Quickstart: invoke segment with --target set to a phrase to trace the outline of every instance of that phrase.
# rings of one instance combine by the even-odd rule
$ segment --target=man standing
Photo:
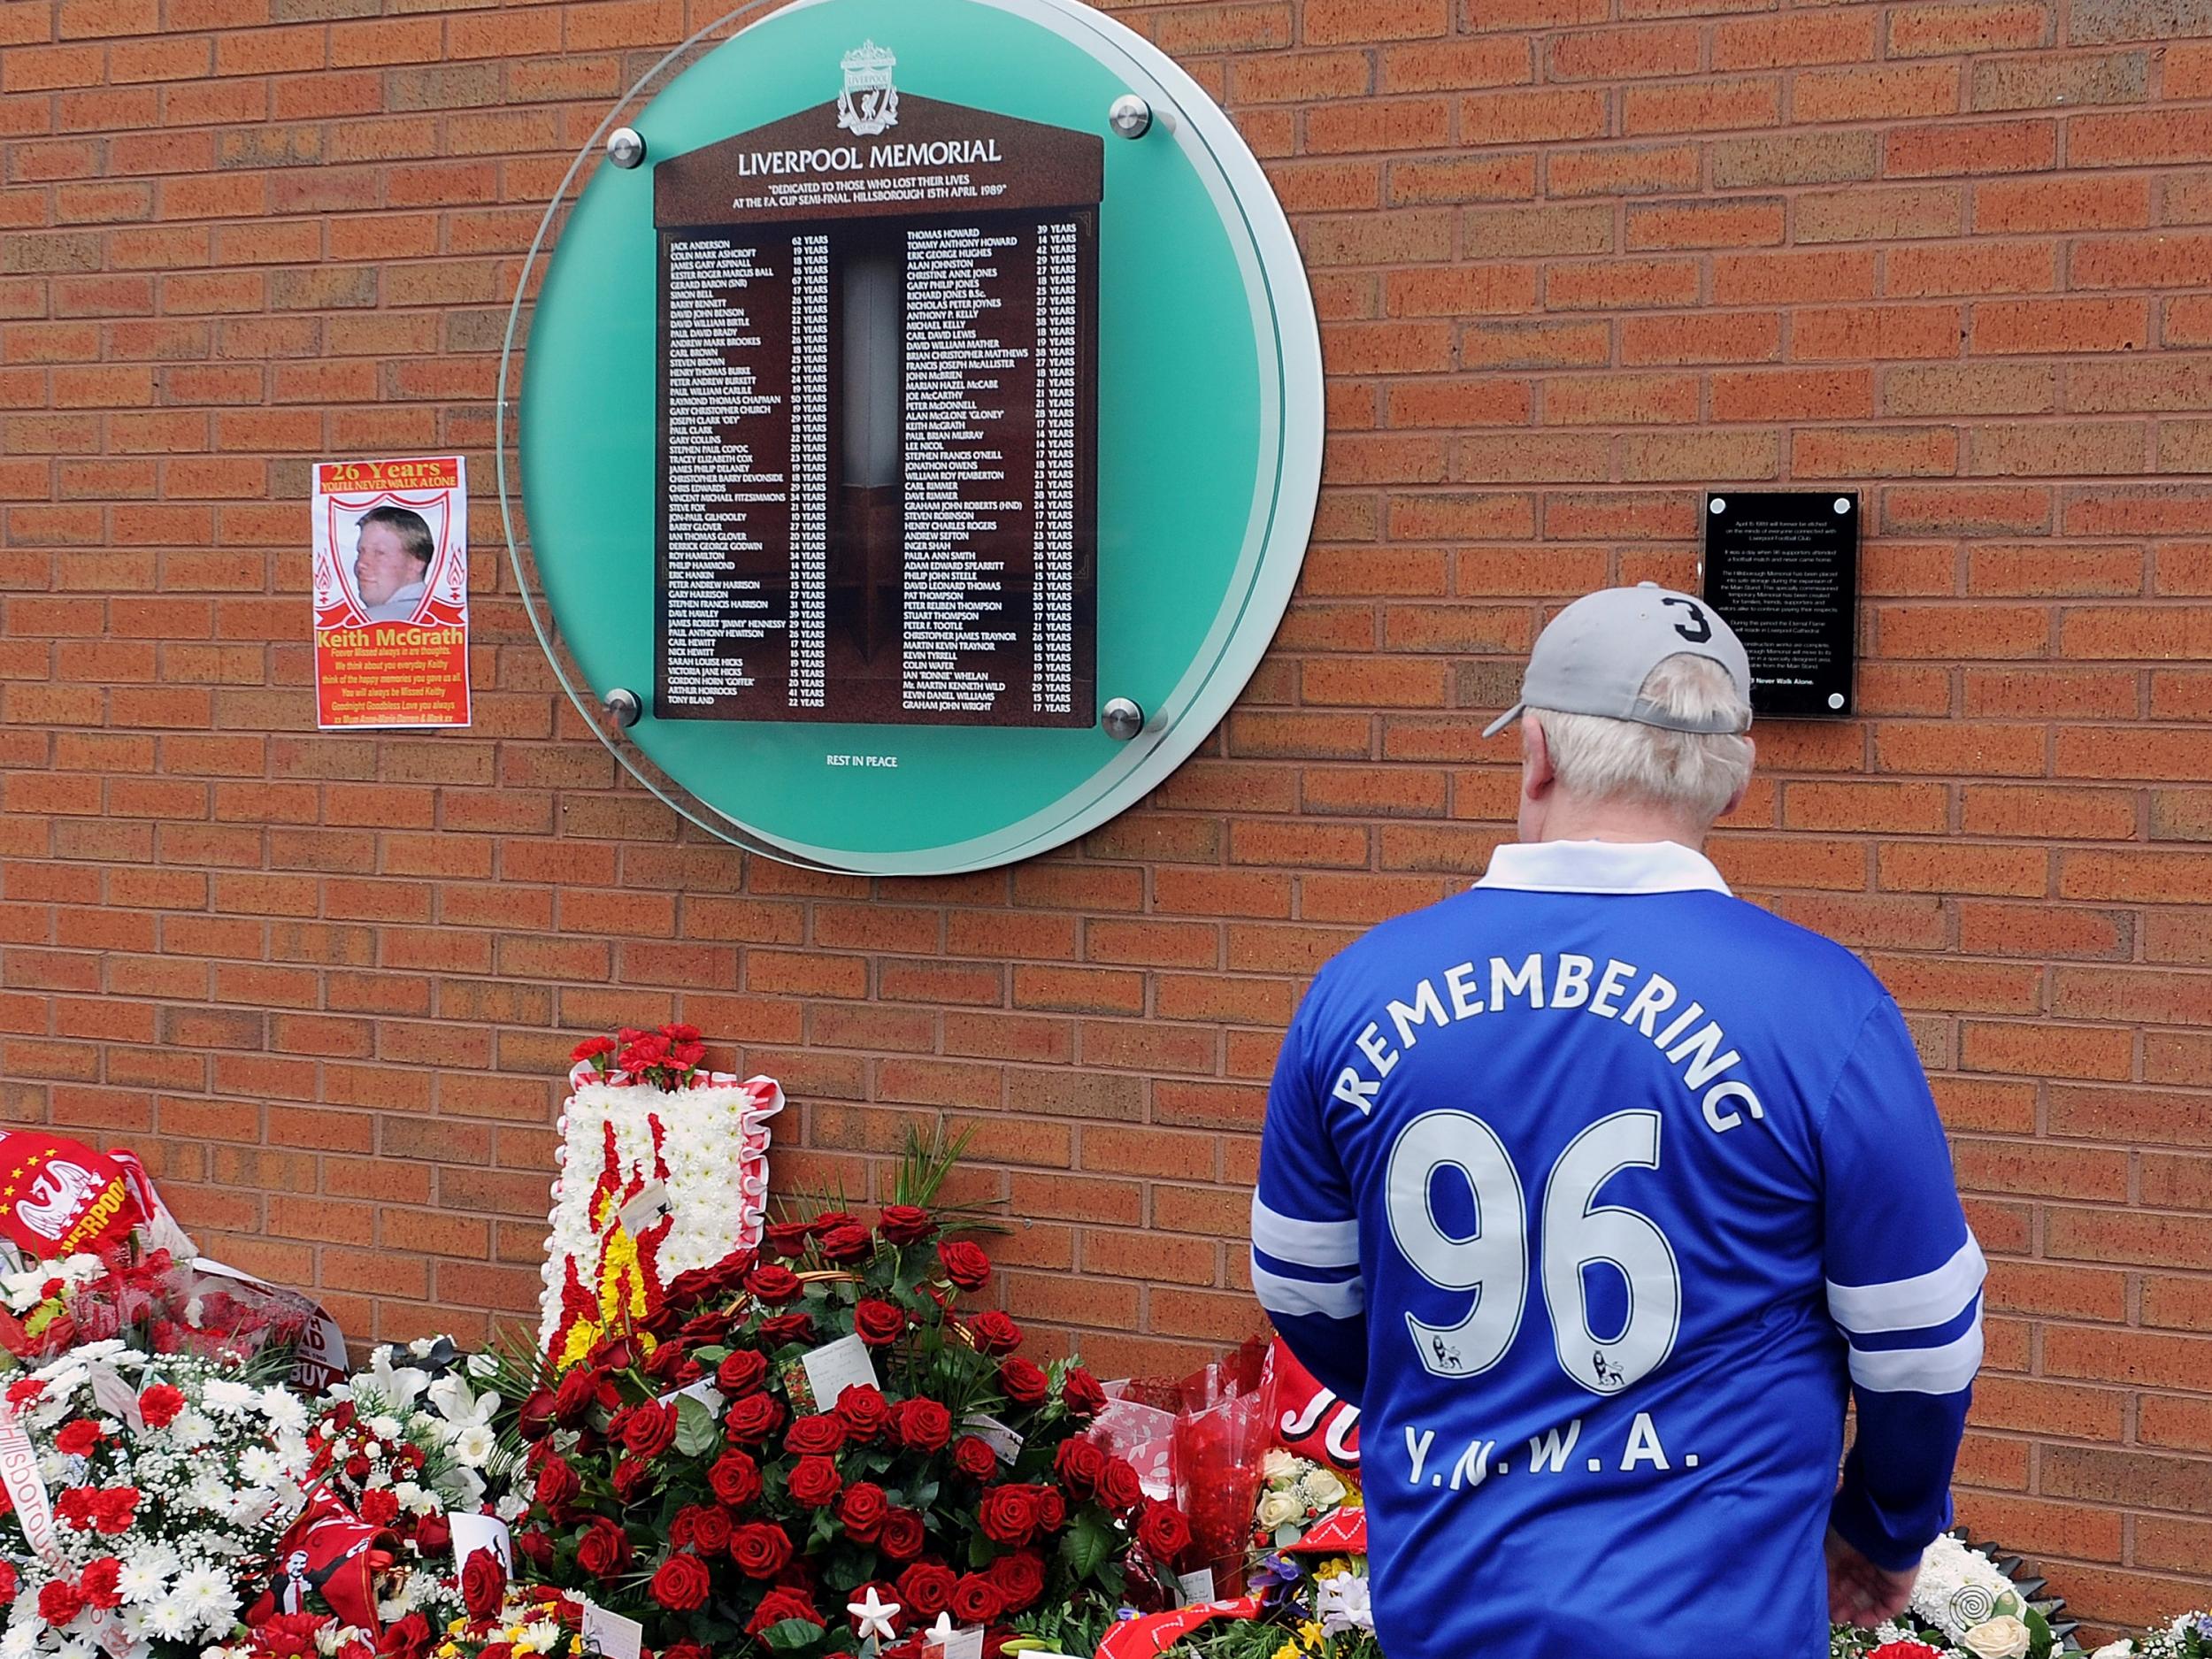
[[[1870,1624],[1904,1607],[1922,1548],[1949,1523],[1948,1485],[1980,1348],[1982,1259],[1960,1210],[1945,1139],[1899,1009],[1870,973],[1843,949],[1736,899],[1701,849],[1714,820],[1740,802],[1753,765],[1747,656],[1728,626],[1694,597],[1649,586],[1595,592],[1563,611],[1535,644],[1518,703],[1486,733],[1522,722],[1519,841],[1499,849],[1474,889],[1378,927],[1322,970],[1289,1029],[1271,1093],[1252,1225],[1254,1286],[1287,1344],[1325,1385],[1360,1402],[1376,1622],[1390,1659],[1701,1651],[1717,1637],[1765,1659],[1821,1659],[1831,1618]],[[1838,1488],[1847,1378],[1859,1426]]]
[[[354,573],[367,621],[411,621],[426,595],[428,569],[434,554],[434,543],[426,520],[410,509],[381,505],[364,514],[358,522]]]

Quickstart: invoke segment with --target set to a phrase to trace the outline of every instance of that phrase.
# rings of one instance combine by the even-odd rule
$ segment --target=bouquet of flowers
[[[1870,1632],[1839,1626],[1832,1633],[1831,1652],[1838,1659],[2049,1659],[2059,1642],[2048,1620],[1988,1555],[1948,1534],[1939,1536],[1925,1549],[1908,1612]]]
[[[681,1659],[778,1651],[920,1655],[924,1629],[1002,1626],[1028,1609],[1075,1603],[1108,1609],[1171,1571],[1190,1539],[1181,1511],[1142,1494],[1133,1471],[1082,1436],[1105,1396],[1087,1371],[1064,1362],[1041,1367],[1020,1355],[1024,1333],[1004,1312],[956,1313],[956,1297],[987,1286],[991,1263],[971,1239],[945,1236],[930,1203],[952,1155],[910,1156],[895,1196],[873,1225],[840,1209],[768,1227],[763,1246],[676,1276],[641,1317],[605,1333],[580,1363],[540,1376],[520,1407],[533,1499],[514,1545],[531,1574],[642,1622],[648,1644]]]
[[[282,1385],[229,1361],[185,1354],[150,1356],[111,1339],[82,1346],[7,1384],[0,1410],[0,1470],[9,1509],[0,1518],[0,1601],[9,1604],[0,1654],[10,1659],[50,1654],[83,1659],[96,1651],[189,1659],[208,1641],[227,1637],[270,1572],[274,1548],[302,1508],[309,1458],[306,1404]]]
[[[1265,1455],[1262,1466],[1263,1483],[1255,1514],[1255,1532],[1262,1547],[1283,1548],[1299,1543],[1311,1525],[1355,1497],[1351,1488],[1334,1469],[1277,1448]]]
[[[2124,1639],[2098,1648],[2092,1659],[2212,1659],[2212,1613],[2194,1609],[2177,1617],[2163,1628],[2146,1633],[2141,1639]]]

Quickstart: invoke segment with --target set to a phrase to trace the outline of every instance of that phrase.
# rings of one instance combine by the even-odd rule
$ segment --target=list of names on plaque
[[[1077,485],[1075,413],[1078,390],[1077,228],[1073,223],[1050,223],[1039,227],[1036,261],[1035,523],[1032,708],[1036,713],[1065,716],[1073,710],[1073,596]]]
[[[827,236],[813,234],[793,237],[791,466],[792,517],[789,556],[787,705],[795,710],[826,708],[828,520],[829,250]]]

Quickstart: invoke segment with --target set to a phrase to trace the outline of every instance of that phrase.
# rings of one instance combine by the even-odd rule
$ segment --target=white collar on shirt
[[[1697,851],[1675,841],[1633,843],[1562,841],[1539,843],[1508,843],[1497,847],[1478,887],[1597,895],[1623,895],[1704,890],[1730,894],[1731,889],[1711,862]]]

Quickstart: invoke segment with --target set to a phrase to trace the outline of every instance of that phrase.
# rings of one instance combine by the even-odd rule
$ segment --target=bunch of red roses
[[[699,1028],[686,1024],[668,1024],[651,1031],[624,1027],[614,1037],[596,1036],[580,1042],[571,1053],[573,1063],[589,1063],[603,1080],[611,1080],[618,1073],[635,1084],[649,1085],[668,1093],[691,1087],[702,1080],[701,1070],[707,1053]]]
[[[526,1573],[641,1620],[664,1659],[728,1659],[761,1650],[855,1654],[862,1645],[849,1604],[896,1605],[887,1655],[919,1658],[922,1632],[940,1618],[990,1628],[1041,1606],[1110,1607],[1155,1593],[1190,1541],[1187,1522],[1173,1506],[1147,1501],[1132,1468],[1083,1436],[1105,1396],[1089,1372],[1064,1361],[1042,1367],[1019,1356],[1024,1333],[1004,1312],[959,1313],[956,1299],[988,1285],[989,1258],[968,1239],[940,1239],[936,1217],[914,1206],[889,1204],[873,1226],[841,1210],[768,1228],[762,1247],[676,1278],[645,1317],[530,1394],[519,1409],[533,1504],[514,1540]],[[803,1362],[811,1350],[849,1337],[865,1350],[879,1383],[847,1383],[832,1400],[813,1399]]]

